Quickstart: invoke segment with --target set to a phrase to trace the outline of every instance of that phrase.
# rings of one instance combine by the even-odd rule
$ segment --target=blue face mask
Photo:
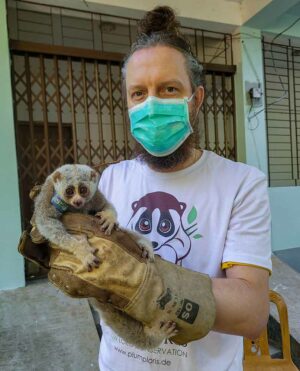
[[[193,98],[193,94],[190,98],[177,99],[161,99],[154,96],[150,96],[143,102],[135,106],[129,110],[129,115],[131,127],[131,132],[134,138],[151,154],[157,157],[167,156],[175,151],[186,139],[193,131],[189,119],[188,102]]]

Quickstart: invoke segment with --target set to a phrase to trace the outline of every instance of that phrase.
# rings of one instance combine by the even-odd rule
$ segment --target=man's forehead
[[[136,51],[130,58],[127,64],[126,73],[126,79],[129,84],[138,84],[140,81],[151,77],[166,81],[176,80],[181,81],[184,79],[188,78],[185,66],[185,58],[179,51],[173,48],[165,46],[157,46],[146,48]]]
[[[173,85],[175,86],[182,87],[183,85],[183,83],[179,78],[169,79],[164,76],[158,81],[158,84],[161,86],[169,86]],[[143,84],[139,81],[133,81],[128,83],[128,89],[137,88],[142,87]]]

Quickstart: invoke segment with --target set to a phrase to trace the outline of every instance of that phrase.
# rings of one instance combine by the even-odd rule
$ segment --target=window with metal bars
[[[265,94],[268,150],[269,174],[269,182],[270,186],[296,186],[300,185],[300,123],[300,47],[272,43],[263,41],[263,47],[265,82]]]

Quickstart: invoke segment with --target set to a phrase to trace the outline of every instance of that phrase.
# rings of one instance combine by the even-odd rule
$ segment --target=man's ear
[[[203,86],[198,86],[195,91],[194,94],[195,104],[197,112],[197,114],[198,114],[203,103],[205,93],[204,88]]]
[[[61,180],[62,178],[62,174],[58,171],[56,171],[52,176],[53,182],[56,183],[56,182]]]

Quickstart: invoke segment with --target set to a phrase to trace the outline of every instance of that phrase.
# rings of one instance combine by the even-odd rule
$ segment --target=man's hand
[[[257,338],[267,323],[269,312],[269,272],[262,268],[258,268],[250,266],[243,266],[236,265],[226,270],[226,278],[216,278],[212,279],[213,285],[213,291],[216,302],[216,320],[213,330],[219,332],[243,336],[252,339]]]

